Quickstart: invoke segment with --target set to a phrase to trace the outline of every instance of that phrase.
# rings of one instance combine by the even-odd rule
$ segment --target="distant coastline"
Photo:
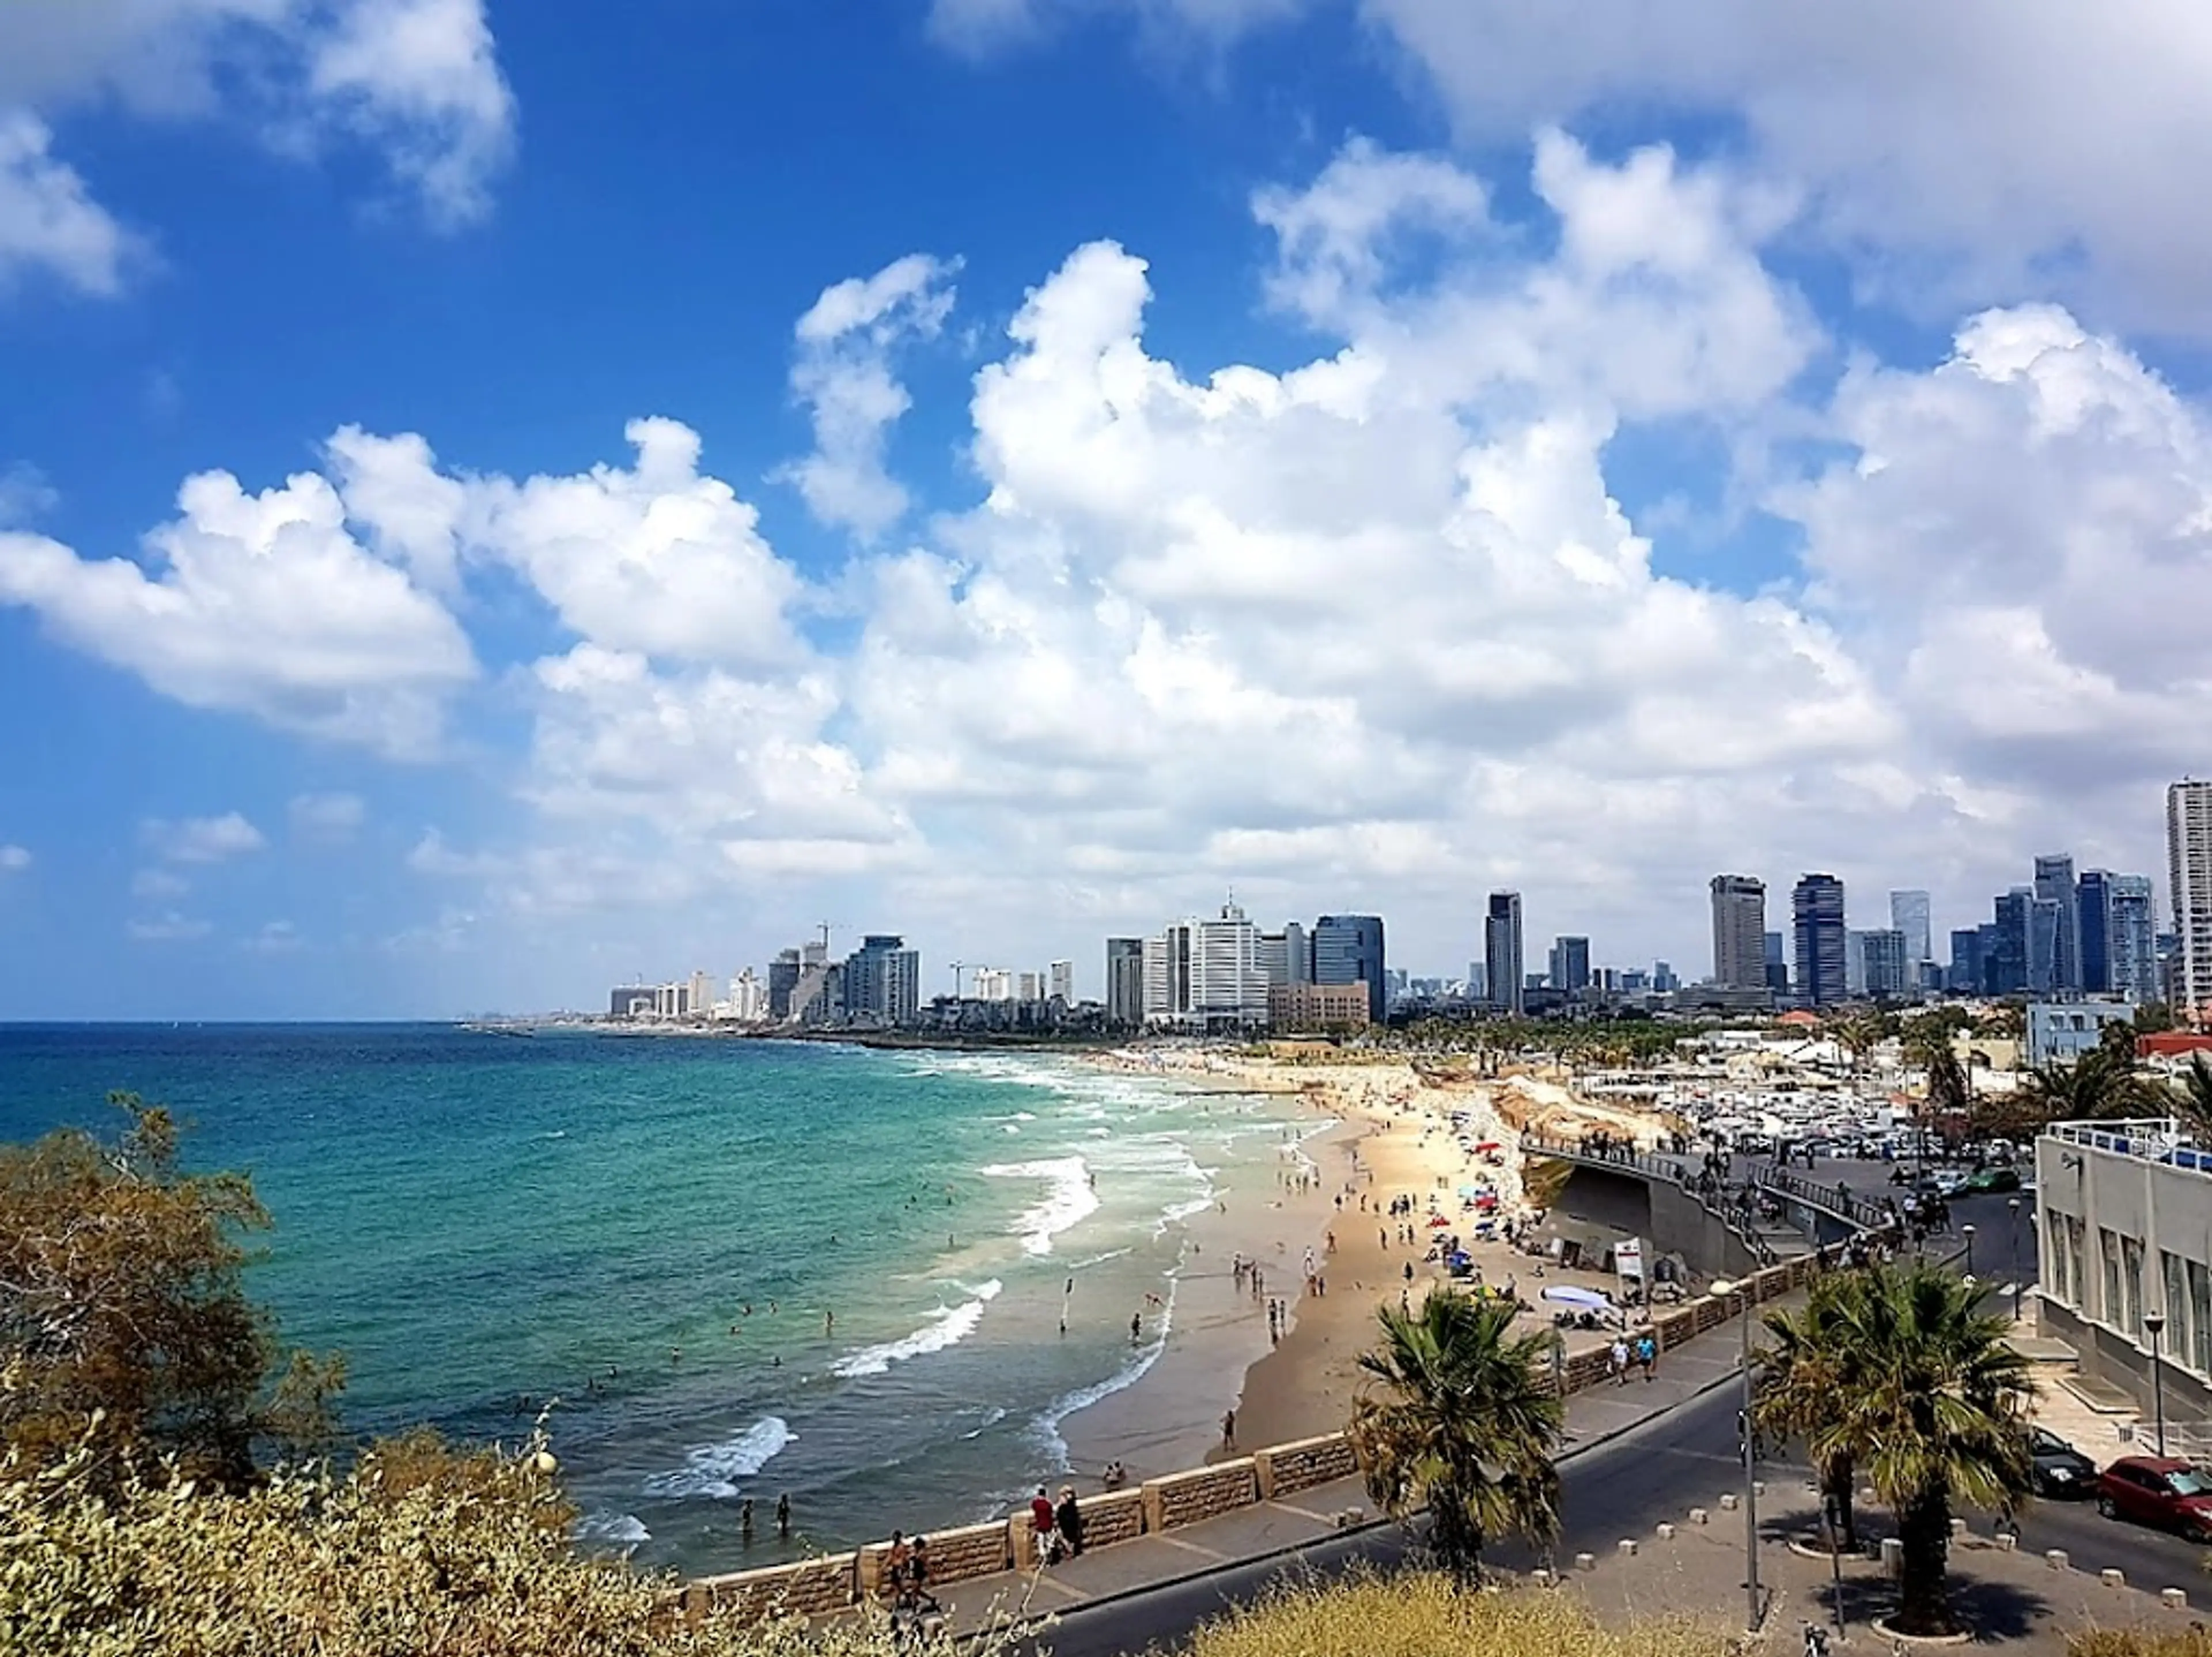
[[[781,1042],[851,1046],[890,1051],[1006,1051],[1047,1054],[1085,1054],[1111,1051],[1131,1045],[1128,1036],[1041,1036],[1022,1033],[940,1033],[890,1031],[791,1029],[745,1026],[647,1024],[592,1017],[548,1016],[455,1020],[457,1028],[486,1033],[525,1035],[542,1031],[587,1033],[623,1039],[686,1039],[720,1041]]]

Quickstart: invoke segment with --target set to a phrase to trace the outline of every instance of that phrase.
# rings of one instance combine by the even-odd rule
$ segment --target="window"
[[[2051,1298],[2068,1306],[2078,1306],[2078,1287],[2069,1280],[2065,1217],[2052,1209],[2045,1213],[2046,1240],[2044,1246],[2044,1256],[2050,1263],[2048,1292]]]
[[[2120,1328],[2140,1344],[2148,1340],[2142,1325],[2142,1278],[2143,1251],[2142,1242],[2131,1237],[2121,1238],[2122,1256],[2121,1307]]]
[[[2102,1292],[2098,1314],[2101,1321],[2116,1325],[2120,1322],[2121,1284],[2121,1265],[2119,1240],[2109,1228],[2099,1228],[2100,1259]]]
[[[2212,1375],[2212,1270],[2204,1263],[2191,1259],[2186,1263],[2190,1332],[2187,1364],[2201,1374]]]
[[[2069,1217],[2066,1221],[2067,1268],[2069,1285],[2078,1306],[2086,1296],[2085,1246],[2085,1225],[2079,1218]]]
[[[2179,1256],[2163,1250],[2160,1252],[2163,1291],[2163,1307],[2168,1325],[2161,1343],[2166,1352],[2179,1357],[2190,1351],[2188,1335],[2190,1322],[2185,1264]]]

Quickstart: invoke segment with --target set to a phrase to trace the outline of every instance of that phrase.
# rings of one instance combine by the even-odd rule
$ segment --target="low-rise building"
[[[2030,1002],[2026,1014],[2027,1057],[2031,1069],[2053,1064],[2069,1065],[2100,1046],[2106,1026],[2130,1021],[2136,1010],[2130,1004],[2115,1002]]]
[[[1363,983],[1346,984],[1285,984],[1269,986],[1267,996],[1268,1022],[1277,1031],[1310,1031],[1366,1026],[1370,1021],[1370,1000],[1368,987]]]
[[[2042,1331],[2074,1346],[2082,1371],[2130,1392],[2148,1422],[2154,1413],[2152,1365],[2157,1362],[2170,1451],[2186,1455],[2203,1454],[2212,1407],[2212,1151],[2200,1149],[2169,1119],[2057,1124],[2037,1140],[2035,1210],[2039,1263],[2039,1322]]]

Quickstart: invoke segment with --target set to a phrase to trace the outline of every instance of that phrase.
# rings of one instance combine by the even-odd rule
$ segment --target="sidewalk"
[[[1893,1644],[1871,1625],[1894,1601],[1883,1566],[1862,1556],[1844,1556],[1839,1563],[1844,1636],[1834,1636],[1835,1565],[1815,1544],[1820,1526],[1818,1497],[1808,1483],[1790,1477],[1765,1483],[1759,1513],[1760,1623],[1758,1636],[1744,1639],[1747,1614],[1742,1514],[1721,1507],[1722,1489],[1698,1498],[1706,1519],[1698,1523],[1688,1507],[1660,1533],[1626,1539],[1580,1569],[1565,1559],[1559,1589],[1582,1600],[1601,1622],[1615,1625],[1656,1618],[1680,1618],[1729,1630],[1748,1651],[1800,1653],[1805,1623],[1826,1625],[1838,1650],[1888,1654]],[[2179,1630],[2191,1626],[2191,1610],[2161,1603],[2162,1583],[2116,1583],[2071,1560],[2062,1569],[2041,1554],[2009,1550],[1990,1535],[1962,1532],[1954,1539],[1949,1561],[1954,1602],[1981,1643],[2001,1642],[2023,1657],[2066,1657],[2070,1635],[2088,1628],[2143,1627]],[[2197,1583],[2184,1583],[2184,1593],[2203,1597]]]
[[[953,1583],[936,1590],[953,1634],[965,1636],[999,1618],[1061,1614],[1147,1591],[1229,1566],[1289,1552],[1378,1520],[1361,1480],[1354,1476],[1157,1534],[1093,1550],[1042,1571],[1011,1571]],[[1741,1338],[1737,1320],[1732,1319],[1663,1356],[1654,1380],[1600,1385],[1569,1397],[1564,1463],[1736,1376]],[[1802,1304],[1802,1290],[1766,1303],[1759,1313]],[[857,1607],[836,1617],[857,1617]]]

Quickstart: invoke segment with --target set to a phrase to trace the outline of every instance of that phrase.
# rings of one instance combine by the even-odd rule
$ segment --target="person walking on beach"
[[[1235,1435],[1236,1421],[1236,1410],[1232,1407],[1225,1410],[1221,1421],[1222,1433],[1222,1447],[1225,1450],[1233,1450],[1236,1447]]]
[[[1142,1321],[1141,1312],[1133,1313],[1130,1325],[1130,1338],[1133,1347],[1141,1343]]]
[[[755,1533],[755,1505],[752,1497],[746,1497],[741,1502],[740,1514],[741,1546],[749,1549],[752,1545]]]
[[[780,1494],[776,1508],[776,1520],[780,1539],[788,1540],[790,1536],[791,1514],[791,1504],[787,1493]]]

